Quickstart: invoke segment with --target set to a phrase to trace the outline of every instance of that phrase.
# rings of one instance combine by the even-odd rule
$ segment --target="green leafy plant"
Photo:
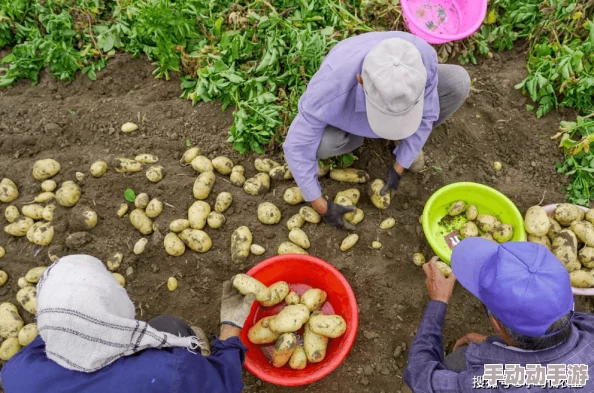
[[[129,188],[127,188],[124,192],[124,196],[125,200],[131,203],[133,203],[134,202],[136,198],[136,194],[133,189]]]

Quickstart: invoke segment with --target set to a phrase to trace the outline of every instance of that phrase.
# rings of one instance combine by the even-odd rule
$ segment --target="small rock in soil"
[[[133,274],[134,270],[132,267],[128,267],[126,271],[126,276],[129,276]]]
[[[338,391],[339,389],[338,383],[337,382],[333,382],[331,386],[331,390],[334,391]]]
[[[71,250],[75,250],[84,246],[89,243],[93,240],[93,236],[86,232],[75,232],[67,237],[66,242],[66,246]]]
[[[385,367],[383,367],[381,371],[381,374],[384,375],[389,375],[390,373],[390,372],[389,368]]]
[[[369,381],[368,378],[364,377],[362,377],[360,381],[360,382],[363,386],[367,386],[369,385]]]
[[[367,376],[369,376],[373,374],[373,367],[371,365],[368,365],[364,366],[364,374]]]
[[[153,273],[157,273],[159,270],[158,266],[156,265],[158,264],[153,264],[155,263],[151,264],[151,270]]]
[[[364,337],[370,340],[377,338],[380,336],[378,333],[370,331],[364,331]]]
[[[397,346],[395,350],[393,355],[395,359],[398,359],[406,349],[406,344],[404,343],[402,343],[398,346]]]

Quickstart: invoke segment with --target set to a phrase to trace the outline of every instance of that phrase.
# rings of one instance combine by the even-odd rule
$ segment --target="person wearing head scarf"
[[[201,331],[196,332],[179,318],[165,316],[146,322],[135,319],[135,307],[125,291],[99,259],[85,255],[72,255],[60,259],[46,270],[37,287],[37,320],[39,336],[9,360],[2,370],[1,379],[6,393],[103,393],[152,392],[215,393],[240,392],[243,388],[241,373],[246,350],[238,336],[254,301],[254,295],[241,296],[228,280],[224,283],[221,307],[221,329],[211,348]]]

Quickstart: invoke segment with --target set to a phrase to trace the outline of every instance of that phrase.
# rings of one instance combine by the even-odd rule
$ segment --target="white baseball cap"
[[[413,134],[419,127],[423,116],[424,96],[427,74],[421,55],[415,45],[403,39],[395,38],[385,40],[374,46],[364,59],[362,70],[363,87],[365,92],[367,116],[372,131],[383,139],[398,140],[404,139]]]

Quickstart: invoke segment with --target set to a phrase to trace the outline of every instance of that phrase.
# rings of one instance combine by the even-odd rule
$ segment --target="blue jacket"
[[[1,375],[2,383],[6,393],[140,393],[203,393],[239,393],[243,388],[241,373],[246,350],[238,337],[233,337],[223,341],[217,340],[213,343],[211,356],[205,357],[195,354],[184,348],[149,349],[132,356],[124,357],[94,373],[84,373],[63,368],[45,356],[45,344],[39,335],[34,341],[19,352],[3,367]]]

